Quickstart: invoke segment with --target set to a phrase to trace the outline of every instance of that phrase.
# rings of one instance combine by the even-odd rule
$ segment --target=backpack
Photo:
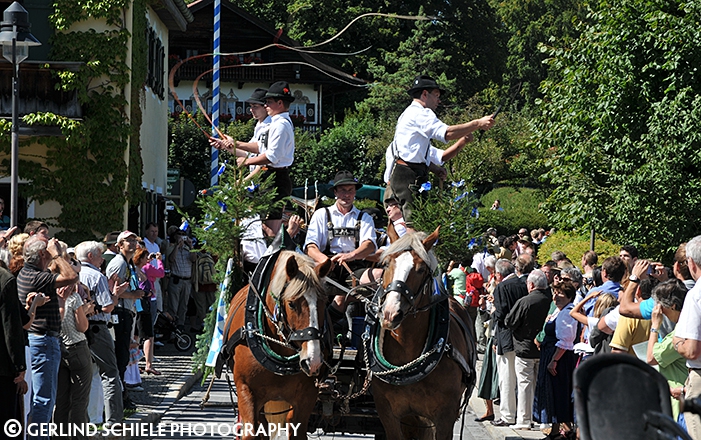
[[[208,254],[201,254],[197,260],[197,280],[198,284],[202,285],[209,284],[216,284],[215,275],[215,263],[212,257]]]

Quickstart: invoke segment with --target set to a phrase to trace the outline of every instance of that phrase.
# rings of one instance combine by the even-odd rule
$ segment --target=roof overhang
[[[150,0],[150,5],[169,30],[176,30],[185,31],[188,23],[194,22],[194,17],[185,3],[184,0]]]

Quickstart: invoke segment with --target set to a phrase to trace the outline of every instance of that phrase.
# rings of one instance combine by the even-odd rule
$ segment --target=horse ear
[[[423,244],[426,251],[430,251],[435,244],[439,237],[440,225],[431,234],[423,240]]]
[[[322,278],[327,276],[331,269],[332,265],[332,264],[331,260],[327,258],[324,262],[316,266],[314,270],[319,278]]]
[[[399,238],[393,223],[390,219],[388,226],[387,227],[387,234],[389,238],[391,243],[395,243]]]
[[[298,264],[294,255],[290,257],[289,257],[286,263],[286,271],[288,279],[290,279],[294,278],[297,274],[299,270]]]

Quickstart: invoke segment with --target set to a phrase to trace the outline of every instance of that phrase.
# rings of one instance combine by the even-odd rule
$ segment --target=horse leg
[[[435,440],[451,440],[453,436],[453,432],[456,419],[456,412],[457,414],[457,420],[459,420],[459,408],[457,412],[452,405],[448,405],[448,408],[444,408],[445,410],[437,413],[434,420],[435,430]]]
[[[241,426],[240,431],[240,440],[251,440],[256,438],[256,430],[260,422],[259,415],[263,405],[257,402],[250,388],[245,384],[241,384],[241,387],[237,386],[238,396],[238,407]]]
[[[373,392],[376,409],[377,412],[384,429],[387,440],[402,440],[403,438],[400,421],[401,417],[401,414],[395,414],[393,410],[390,402],[383,393],[378,392],[378,386],[373,384]]]
[[[306,440],[308,424],[310,418],[316,401],[315,399],[310,401],[299,400],[293,404],[293,409],[288,414],[286,427],[288,431],[288,440]]]

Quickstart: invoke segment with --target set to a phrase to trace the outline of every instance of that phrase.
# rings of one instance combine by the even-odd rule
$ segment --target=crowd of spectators
[[[696,287],[701,273],[701,235],[678,246],[671,267],[642,258],[634,245],[622,246],[618,255],[609,257],[602,262],[593,250],[578,256],[579,268],[561,251],[553,252],[543,265],[538,265],[535,258],[538,245],[548,238],[544,231],[521,229],[516,236],[496,237],[496,231],[490,228],[485,235],[484,248],[458,266],[452,261],[446,273],[446,281],[452,284],[453,294],[469,309],[476,297],[475,326],[478,352],[484,355],[477,396],[485,400],[486,412],[475,420],[519,430],[541,429],[549,439],[576,438],[573,396],[573,376],[578,364],[602,353],[618,353],[622,356],[634,356],[656,367],[669,383],[669,394],[675,420],[695,439],[701,439],[701,421],[698,416],[679,412],[679,399],[701,396],[701,287]],[[479,274],[479,280],[465,283],[468,274]],[[495,421],[494,402],[498,403],[501,417]]]
[[[188,303],[193,302],[191,309],[207,309],[214,300],[212,280],[205,285],[197,276],[199,261],[214,265],[212,257],[202,250],[196,253],[187,228],[170,227],[165,240],[158,237],[159,227],[151,222],[144,229],[144,239],[129,231],[116,231],[106,235],[103,242],[85,241],[72,247],[50,236],[48,224],[31,220],[20,234],[16,227],[0,232],[0,355],[0,426],[12,418],[27,423],[93,423],[111,426],[123,423],[125,410],[136,409],[129,393],[144,392],[141,375],[160,375],[153,349],[164,344],[156,339],[155,325],[159,311],[184,331],[187,318],[190,314],[190,331],[197,334],[203,330],[202,313],[187,313]],[[197,301],[201,291],[204,301]],[[141,369],[138,362],[144,357]]]

